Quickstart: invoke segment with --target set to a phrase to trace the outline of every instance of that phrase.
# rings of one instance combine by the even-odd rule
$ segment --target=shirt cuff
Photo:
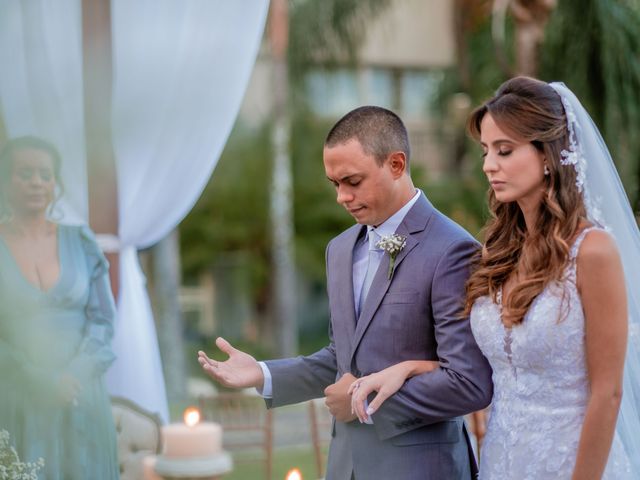
[[[262,370],[264,379],[263,384],[263,388],[261,389],[256,388],[257,393],[264,398],[268,399],[272,398],[272,377],[270,372],[265,362],[259,361],[258,364]]]

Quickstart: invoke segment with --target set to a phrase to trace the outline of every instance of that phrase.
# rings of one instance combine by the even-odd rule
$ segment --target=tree
[[[453,96],[462,92],[469,96],[471,105],[476,105],[492,94],[499,85],[513,74],[518,57],[535,58],[538,64],[527,68],[536,73],[539,78],[549,81],[564,81],[582,101],[601,131],[611,152],[630,200],[636,211],[640,211],[640,138],[636,133],[640,128],[640,0],[561,0],[553,9],[555,1],[493,0],[457,0],[459,7],[456,11],[459,67],[448,74],[441,85],[440,110],[444,113]],[[520,35],[531,39],[530,44],[519,51],[518,30],[524,28],[527,19],[536,24],[529,27],[539,33],[535,35]],[[460,142],[456,161],[461,165],[477,147],[468,142]],[[505,17],[498,22],[500,28],[498,34],[493,23],[502,10]],[[464,174],[465,169],[457,169],[458,173]],[[476,169],[478,179],[483,174]],[[543,31],[539,27],[546,21]],[[481,202],[479,193],[476,197]]]
[[[280,63],[275,67],[280,73],[273,90],[278,102],[277,112],[263,128],[255,133],[245,128],[239,120],[221,157],[216,171],[202,197],[181,226],[181,239],[185,277],[192,277],[231,252],[245,251],[249,258],[252,294],[260,327],[260,341],[269,340],[274,331],[292,327],[276,324],[282,310],[275,308],[275,256],[271,254],[278,237],[271,234],[270,220],[278,210],[283,218],[290,216],[292,224],[277,227],[291,230],[295,247],[295,267],[314,288],[321,289],[324,284],[324,249],[328,240],[351,222],[336,203],[324,175],[322,164],[322,142],[329,125],[315,118],[306,107],[304,87],[307,73],[313,68],[329,68],[338,64],[356,65],[358,43],[364,38],[367,21],[384,9],[389,0],[297,0],[289,1],[288,42],[286,46],[286,65]],[[282,210],[271,208],[273,190],[265,179],[272,178],[275,158],[282,160],[284,154],[290,156],[291,188],[283,188],[284,195],[277,203]],[[279,353],[290,354],[284,345],[290,341],[280,342]],[[286,166],[279,171],[280,180],[288,175]],[[281,243],[279,253],[287,249]],[[300,282],[296,282],[294,288],[299,289]]]
[[[538,72],[539,62],[539,50],[544,38],[545,27],[551,14],[556,6],[558,0],[494,0],[493,7],[493,21],[492,30],[497,53],[505,71],[510,77],[513,70],[509,65],[504,56],[504,42],[506,41],[505,28],[506,14],[509,10],[515,24],[513,39],[515,46],[516,67],[515,72],[521,75],[535,76]]]
[[[542,58],[541,77],[548,80],[562,80],[575,92],[590,113],[602,133],[615,161],[622,181],[629,197],[636,210],[640,212],[640,137],[637,133],[640,129],[640,0],[611,1],[607,0],[562,0],[547,26]]]

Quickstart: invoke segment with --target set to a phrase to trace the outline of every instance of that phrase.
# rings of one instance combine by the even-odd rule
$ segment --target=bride
[[[629,318],[634,329],[640,320],[635,290],[628,305],[625,284],[638,286],[636,270],[640,254],[640,235],[609,154],[594,124],[575,96],[562,84],[549,84],[524,76],[505,81],[494,97],[473,112],[468,123],[470,133],[483,147],[483,169],[490,183],[489,202],[491,218],[485,228],[485,243],[468,282],[465,306],[476,341],[493,368],[494,397],[480,460],[480,479],[639,479],[638,460],[638,399],[638,354],[636,340],[627,341]],[[362,421],[375,412],[381,403],[400,387],[409,373],[433,370],[433,362],[412,362],[411,370],[402,363],[355,381],[351,387],[353,408]],[[624,386],[625,393],[620,422],[616,425]],[[367,407],[367,398],[373,391],[379,392]],[[627,346],[627,371],[623,374]]]

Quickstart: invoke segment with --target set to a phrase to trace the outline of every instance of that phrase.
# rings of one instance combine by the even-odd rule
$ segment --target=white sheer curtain
[[[21,1],[0,1],[0,97],[0,102],[8,136],[36,135],[45,138],[57,146],[63,158],[62,171],[65,193],[61,206],[65,223],[84,223],[88,217],[88,211],[83,114],[82,46],[81,41],[82,30],[79,0]]]
[[[114,62],[113,131],[118,174],[121,290],[114,346],[118,359],[107,375],[111,393],[125,396],[168,419],[167,403],[155,329],[143,276],[137,258],[137,249],[154,244],[174,228],[193,206],[209,178],[233,124],[258,50],[268,8],[268,0],[244,0],[240,3],[221,0],[112,0],[112,23]],[[0,2],[0,100],[9,136],[32,134],[47,138],[58,146],[64,159],[63,178],[66,187],[65,222],[86,222],[88,209],[83,118],[81,13],[79,0],[34,0],[27,2]]]
[[[121,253],[121,283],[120,314],[114,344],[119,357],[108,375],[111,389],[155,411],[161,411],[164,389],[154,326],[135,250],[156,243],[173,229],[192,207],[207,182],[232,127],[256,57],[268,8],[268,0],[244,0],[240,3],[221,0],[195,0],[177,2],[173,0],[112,0],[115,81],[114,88],[114,141],[118,170]]]

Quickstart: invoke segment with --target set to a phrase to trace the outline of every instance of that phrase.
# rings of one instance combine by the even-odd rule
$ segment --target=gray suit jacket
[[[331,314],[330,345],[310,356],[266,362],[273,379],[273,398],[267,401],[269,408],[324,396],[323,390],[348,371],[357,377],[379,371],[404,360],[439,360],[441,368],[412,378],[373,415],[374,425],[335,422],[328,463],[327,480],[348,480],[354,475],[357,480],[383,479],[404,480],[452,480],[473,478],[477,470],[461,415],[484,408],[490,403],[492,392],[491,369],[473,339],[468,319],[459,317],[464,297],[464,285],[468,276],[469,260],[478,248],[477,242],[463,229],[435,209],[423,195],[410,210],[396,232],[407,237],[406,246],[397,256],[392,279],[388,279],[389,255],[384,256],[374,278],[360,316],[356,320],[352,283],[352,257],[355,244],[365,228],[357,224],[330,241],[326,251],[328,292]]]

